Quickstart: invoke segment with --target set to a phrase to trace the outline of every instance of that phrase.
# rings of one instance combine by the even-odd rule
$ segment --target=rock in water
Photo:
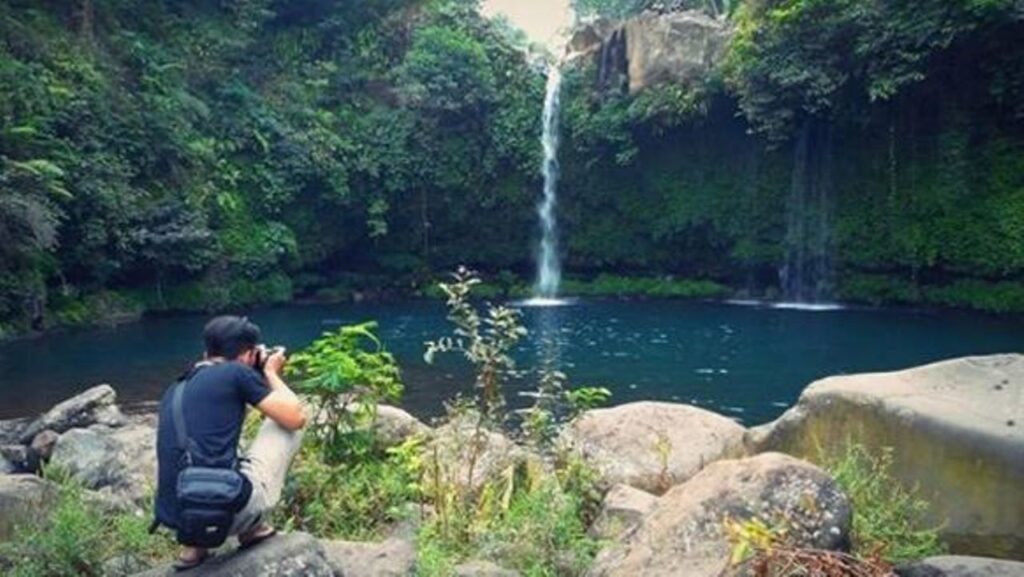
[[[415,575],[416,552],[412,543],[402,539],[390,539],[379,543],[373,542],[323,541],[322,542],[326,557],[336,577],[401,577]]]
[[[42,507],[55,498],[57,490],[55,485],[34,475],[28,474],[18,475],[0,475],[0,543],[8,539],[14,526],[23,520],[37,514]]]
[[[655,494],[662,493],[672,486],[687,480],[708,464],[723,458],[738,456],[742,450],[744,428],[726,417],[688,405],[656,402],[637,402],[611,408],[588,411],[569,425],[563,437],[563,442],[578,450],[585,460],[597,469],[606,487],[621,483]]]
[[[327,561],[321,544],[313,537],[304,533],[295,533],[275,537],[250,549],[216,556],[206,562],[202,565],[185,573],[180,573],[169,567],[156,569],[136,574],[136,577],[169,577],[183,575],[193,577],[334,577],[334,573]]]
[[[101,424],[113,427],[121,426],[126,421],[116,405],[116,393],[110,385],[103,384],[91,388],[58,404],[24,428],[19,434],[20,444],[29,444],[37,434],[47,429],[62,433],[73,428],[87,427],[96,424]]]
[[[739,522],[756,518],[772,526],[785,524],[795,545],[825,549],[842,549],[848,545],[851,514],[849,500],[826,473],[806,462],[781,454],[767,453],[752,458],[722,461],[711,465],[685,483],[674,487],[659,499],[657,506],[625,540],[599,553],[594,565],[588,574],[592,576],[655,577],[718,577],[728,566],[731,549],[725,530],[726,518]]]
[[[1024,355],[997,355],[952,360],[896,372],[832,377],[814,383],[803,392],[797,405],[775,422],[753,433],[753,449],[778,451],[813,458],[822,450],[828,455],[840,455],[849,441],[862,444],[872,451],[891,446],[894,451],[893,474],[909,486],[919,486],[920,494],[931,503],[931,523],[940,527],[953,552],[1011,558],[1024,558]]]
[[[897,569],[897,574],[901,577],[1024,577],[1024,562],[1009,561],[978,557],[950,556],[937,556]]]

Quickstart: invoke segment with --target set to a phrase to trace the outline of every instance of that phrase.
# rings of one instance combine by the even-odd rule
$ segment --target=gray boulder
[[[14,527],[22,521],[36,516],[41,509],[55,498],[57,489],[55,485],[34,475],[28,474],[0,475],[0,542],[4,541],[9,538]]]
[[[894,454],[893,474],[908,486],[916,486],[931,505],[929,524],[940,526],[954,553],[1024,559],[1024,356],[1014,354],[962,358],[896,372],[831,377],[815,382],[806,389],[796,405],[775,422],[751,433],[750,449],[777,451],[814,459],[821,453],[840,454],[851,440],[873,451],[892,446]]]
[[[390,539],[379,543],[371,542],[321,541],[328,562],[337,577],[401,577],[414,575],[416,566],[416,552],[412,542],[402,539]]]
[[[590,529],[591,534],[597,537],[608,540],[618,538],[640,524],[642,519],[656,507],[659,498],[651,494],[629,486],[620,484],[615,486],[605,495],[600,513]]]
[[[1020,562],[978,557],[952,556],[937,556],[897,569],[897,574],[901,577],[1024,577],[1024,562]]]
[[[453,571],[454,577],[520,577],[519,573],[515,571],[503,568],[489,561],[473,560],[456,566]]]
[[[103,489],[117,496],[139,503],[147,494],[149,488],[155,486],[156,470],[155,441],[155,428],[145,423],[136,422],[117,429],[100,426],[73,429],[60,436],[53,450],[51,464],[67,471],[87,488],[96,490]]]
[[[781,454],[769,453],[746,459],[723,461],[711,465],[683,484],[674,487],[658,500],[658,504],[624,540],[600,552],[588,574],[593,576],[664,577],[684,575],[688,577],[718,577],[728,566],[731,548],[724,529],[727,519],[739,522],[757,518],[773,526],[786,521],[794,545],[824,549],[842,549],[848,544],[851,515],[848,499],[826,473],[806,462]]]
[[[326,559],[323,548],[315,538],[305,533],[294,533],[275,537],[248,550],[230,552],[223,555],[217,555],[200,566],[183,574],[194,577],[335,577]],[[169,577],[182,575],[169,566],[135,574],[139,577]]]
[[[730,419],[709,411],[683,404],[655,402],[636,402],[605,409],[588,411],[571,423],[563,434],[562,442],[578,452],[589,463],[596,468],[605,487],[624,484],[655,494],[663,493],[672,486],[687,480],[708,464],[724,458],[739,456],[743,449],[744,428]]]
[[[87,427],[96,424],[118,427],[125,423],[125,419],[116,405],[116,393],[110,385],[103,384],[91,388],[56,405],[19,432],[19,440],[20,444],[29,444],[37,434],[48,429],[61,433],[74,428]]]
[[[0,420],[0,444],[13,444],[18,442],[20,438],[19,434],[25,427],[28,423],[28,419],[22,418],[15,418],[17,419]]]

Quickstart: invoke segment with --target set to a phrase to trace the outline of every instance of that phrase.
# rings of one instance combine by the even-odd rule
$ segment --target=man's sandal
[[[248,537],[239,539],[239,550],[246,550],[277,535],[277,531],[272,527],[264,525],[251,530],[254,535]]]
[[[201,565],[210,557],[209,551],[205,551],[191,558],[179,557],[173,564],[174,570],[180,572],[192,569]]]

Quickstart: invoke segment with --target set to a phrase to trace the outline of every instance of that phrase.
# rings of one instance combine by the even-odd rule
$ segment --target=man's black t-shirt
[[[236,454],[245,414],[245,404],[257,406],[270,392],[262,378],[253,368],[237,362],[223,362],[200,368],[187,383],[182,402],[186,432],[199,453],[210,458],[230,458]],[[173,528],[177,527],[177,502],[175,490],[182,454],[177,445],[172,408],[174,385],[164,393],[160,403],[157,442],[158,470],[158,485],[156,499],[156,518],[160,523]]]

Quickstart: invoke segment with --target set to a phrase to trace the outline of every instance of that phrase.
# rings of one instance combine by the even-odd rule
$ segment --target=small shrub
[[[853,509],[852,552],[861,557],[877,556],[894,563],[916,560],[945,552],[945,548],[938,535],[938,528],[929,526],[925,520],[929,507],[928,502],[918,496],[916,488],[906,489],[891,474],[893,455],[891,448],[886,448],[876,455],[871,454],[864,446],[850,443],[841,455],[823,459],[824,467],[831,473],[850,499]]]

